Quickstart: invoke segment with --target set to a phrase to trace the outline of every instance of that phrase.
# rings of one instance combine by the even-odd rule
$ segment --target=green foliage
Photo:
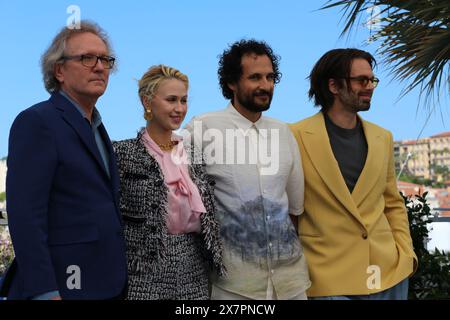
[[[435,164],[431,164],[430,167],[435,175],[440,175],[444,181],[446,181],[450,179],[450,171],[449,167]]]
[[[433,216],[430,211],[430,208],[426,200],[427,192],[422,195],[416,195],[415,201],[408,197],[403,197],[408,210],[408,216],[410,223],[411,233],[414,249],[419,261],[417,272],[409,279],[409,299],[450,299],[450,253],[436,250],[430,254],[425,246],[429,239],[428,234],[428,224],[433,221]]]
[[[406,172],[404,172],[400,175],[399,179],[400,181],[412,183],[416,184],[421,185],[429,186],[435,188],[444,188],[445,186],[443,183],[434,181],[434,180],[429,179],[425,179],[421,177],[417,177]]]
[[[422,256],[420,262],[423,267],[411,278],[414,279],[413,287],[410,283],[410,299],[450,299],[450,254],[443,251],[436,250],[431,254],[426,254]]]
[[[0,194],[0,202],[4,202],[6,199],[6,194],[7,193],[3,192],[1,193]]]

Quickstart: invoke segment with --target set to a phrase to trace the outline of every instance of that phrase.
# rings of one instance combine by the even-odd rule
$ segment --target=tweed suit
[[[128,299],[208,299],[208,275],[211,269],[215,269],[218,273],[223,274],[224,270],[222,264],[222,247],[219,236],[219,229],[215,217],[216,206],[214,200],[213,181],[204,171],[201,164],[188,165],[191,179],[198,188],[204,205],[207,212],[201,216],[201,234],[190,234],[172,235],[168,233],[166,222],[168,189],[164,181],[164,177],[157,161],[147,151],[139,133],[137,138],[125,140],[113,143],[118,165],[120,184],[120,209],[124,222],[124,230],[127,247],[127,258],[129,277]]]

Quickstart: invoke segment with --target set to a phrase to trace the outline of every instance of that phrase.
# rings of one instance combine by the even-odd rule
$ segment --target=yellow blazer
[[[299,234],[308,263],[312,285],[308,292],[308,296],[353,295],[364,295],[379,292],[392,287],[414,273],[417,265],[417,258],[413,250],[406,210],[403,200],[397,188],[394,167],[392,133],[376,125],[361,119],[368,146],[367,160],[353,192],[349,192],[332,151],[325,125],[324,115],[320,112],[315,115],[290,126],[299,145],[305,178],[305,211],[299,218]]]

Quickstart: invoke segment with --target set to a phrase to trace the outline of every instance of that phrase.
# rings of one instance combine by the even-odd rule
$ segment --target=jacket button
[[[365,231],[362,235],[362,237],[364,240],[368,238],[367,232],[366,234]]]
[[[157,209],[158,207],[159,206],[155,203],[152,203],[151,206],[152,209]]]
[[[214,181],[212,181],[210,182],[209,183],[210,186],[215,186],[216,184],[216,182]]]
[[[152,225],[152,226],[149,227],[150,231],[150,232],[155,233],[157,231],[157,227]]]

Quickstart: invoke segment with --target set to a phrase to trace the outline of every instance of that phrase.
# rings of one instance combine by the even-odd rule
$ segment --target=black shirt
[[[351,194],[363,169],[367,156],[368,148],[361,122],[360,123],[359,117],[355,128],[349,129],[342,128],[333,123],[329,117],[324,113],[325,123],[331,146],[334,156],[338,163],[341,173]]]

